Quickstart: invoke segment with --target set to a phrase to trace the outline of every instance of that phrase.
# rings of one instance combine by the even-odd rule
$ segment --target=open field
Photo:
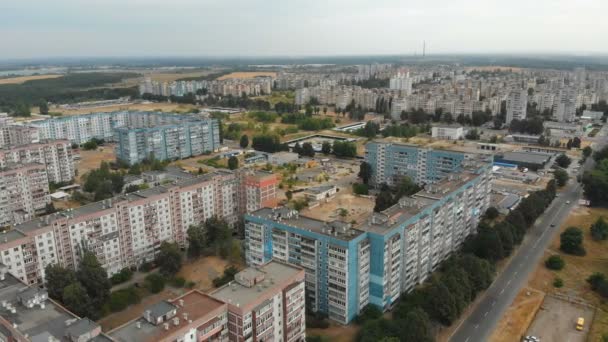
[[[232,73],[224,75],[218,78],[218,80],[233,79],[248,79],[260,76],[267,76],[276,77],[277,73],[275,72],[232,72]]]
[[[99,167],[102,161],[106,161],[108,162],[115,161],[114,149],[115,145],[114,144],[106,143],[105,145],[100,147],[96,150],[92,150],[88,151],[83,149],[79,149],[75,154],[79,154],[81,159],[76,161],[76,166],[78,178],[79,178],[84,174],[90,171]]]
[[[544,255],[542,261],[528,280],[528,288],[549,294],[554,293],[577,298],[593,305],[597,308],[593,322],[587,320],[586,325],[590,327],[589,335],[587,341],[600,341],[602,334],[608,332],[608,303],[591,289],[585,280],[594,272],[601,272],[605,273],[608,268],[608,241],[595,241],[591,239],[589,226],[601,216],[608,218],[608,209],[602,208],[595,208],[577,207],[572,212],[560,229],[562,231],[571,226],[580,227],[584,233],[584,246],[587,252],[586,257],[574,256],[562,253],[559,249],[559,235],[553,240]],[[544,260],[554,254],[558,254],[565,260],[565,267],[560,271],[554,271],[547,269],[544,265]],[[504,325],[504,321],[511,321],[518,318],[513,316],[515,311],[509,309],[498,325],[500,327]],[[564,286],[558,290],[552,284],[556,276],[563,280]]]
[[[163,72],[163,71],[148,72],[144,72],[144,76],[149,78],[154,81],[163,82],[172,82],[182,78],[201,77],[206,76],[213,73],[218,71],[208,70],[185,69],[183,70],[179,70]]]
[[[593,318],[593,309],[588,307],[576,304],[550,296],[546,296],[545,299],[532,324],[525,334],[538,337],[543,341],[555,341],[584,342],[589,329],[589,323]],[[576,322],[579,317],[583,317],[586,323],[582,332],[575,329]]]
[[[71,115],[88,114],[98,112],[107,112],[127,110],[155,111],[172,112],[188,112],[197,107],[193,105],[172,103],[137,103],[133,104],[124,104],[90,108],[73,109],[55,108],[51,108],[50,111],[60,113],[64,115]]]
[[[176,297],[178,294],[171,291],[172,290],[165,289],[165,290],[157,294],[150,295],[142,299],[140,303],[132,305],[120,312],[113,313],[105,317],[98,321],[104,332],[107,332],[125,324],[141,316],[147,307],[160,301],[170,299]]]
[[[48,75],[39,75],[25,76],[8,78],[0,79],[0,85],[9,84],[21,84],[27,81],[40,80],[45,79],[49,79],[63,77],[63,75],[57,74],[50,74]]]
[[[194,288],[204,291],[208,291],[213,287],[212,280],[217,277],[222,275],[224,270],[229,264],[227,261],[215,256],[211,256],[207,257],[202,257],[195,260],[184,263],[178,275],[184,278],[188,281],[192,281],[196,284]]]
[[[518,341],[524,333],[534,318],[536,312],[541,305],[545,296],[542,292],[527,288],[523,288],[519,293],[511,306],[506,313],[508,319],[504,319],[499,322],[496,329],[490,338],[490,342],[505,342]]]

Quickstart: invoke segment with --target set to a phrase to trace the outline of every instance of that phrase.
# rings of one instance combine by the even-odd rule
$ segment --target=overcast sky
[[[427,53],[608,53],[608,0],[0,0],[0,58],[87,56],[269,56],[411,54],[422,51],[422,40],[427,40]]]

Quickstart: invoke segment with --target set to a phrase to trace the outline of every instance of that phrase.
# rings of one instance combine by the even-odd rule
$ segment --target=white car
[[[570,204],[570,203],[569,199],[567,202],[566,200],[566,204]]]

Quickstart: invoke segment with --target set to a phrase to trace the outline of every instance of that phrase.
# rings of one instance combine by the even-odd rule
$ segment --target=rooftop
[[[285,224],[315,233],[322,234],[342,240],[349,241],[364,233],[357,229],[353,229],[351,225],[348,223],[338,220],[327,222],[299,215],[300,214],[296,211],[286,207],[272,208],[261,208],[250,215],[281,223],[285,221]]]
[[[503,153],[502,158],[504,160],[528,163],[542,164],[547,163],[551,156],[552,155],[547,153],[533,152],[513,151],[515,152],[507,152]]]
[[[265,299],[265,295],[271,293],[273,294],[292,283],[299,273],[304,272],[300,268],[279,262],[272,261],[258,268],[248,268],[238,273],[234,279],[244,278],[243,281],[235,280],[211,293],[210,295],[220,300],[243,309],[244,310],[252,309]]]
[[[164,302],[173,305],[177,308],[177,314],[174,318],[179,318],[179,322],[176,326],[172,320],[165,321],[168,323],[168,329],[164,328],[163,324],[155,325],[148,322],[143,316],[128,323],[110,332],[110,336],[117,341],[124,342],[149,342],[162,340],[171,337],[175,334],[184,334],[191,328],[195,328],[194,326],[190,326],[185,321],[184,314],[186,314],[188,321],[195,321],[208,316],[208,320],[212,320],[218,315],[217,310],[227,305],[197,290],[193,290],[175,299]]]
[[[5,279],[0,281],[0,299],[5,305],[0,306],[0,326],[7,323],[11,325],[4,326],[5,334],[7,331],[14,334],[28,335],[32,341],[49,341],[48,337],[52,336],[60,341],[64,341],[68,331],[76,329],[78,332],[87,323],[88,319],[81,319],[64,309],[50,300],[45,300],[43,307],[37,304],[31,308],[27,308],[19,302],[19,294],[27,294],[30,289],[28,286],[22,283],[10,274],[6,274]],[[107,342],[112,340],[103,334],[94,338],[92,341]]]

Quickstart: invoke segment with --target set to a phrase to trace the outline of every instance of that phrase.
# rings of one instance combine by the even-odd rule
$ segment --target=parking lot
[[[589,328],[593,319],[594,312],[592,308],[585,306],[573,303],[551,296],[546,296],[544,301],[537,313],[534,320],[526,333],[528,335],[539,337],[541,342],[584,342],[589,331]],[[579,317],[583,317],[585,321],[584,329],[581,331],[576,330],[576,322]]]

